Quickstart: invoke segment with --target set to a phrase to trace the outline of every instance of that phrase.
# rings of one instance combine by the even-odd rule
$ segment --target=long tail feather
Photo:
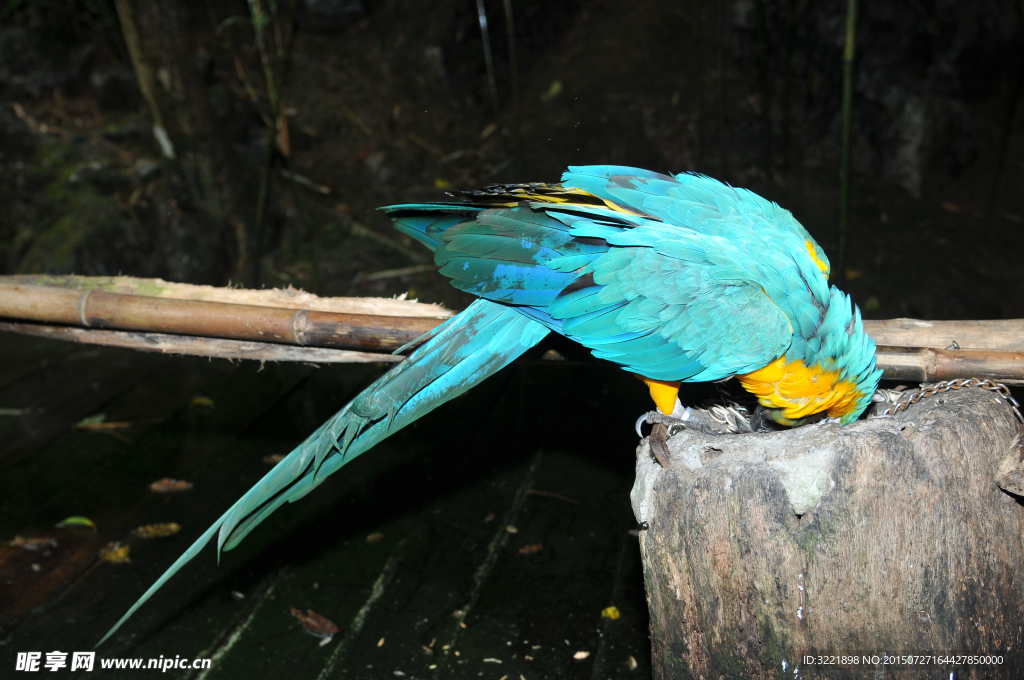
[[[306,495],[326,477],[386,437],[489,377],[541,340],[550,331],[542,324],[523,315],[515,309],[481,299],[444,324],[443,328],[405,360],[371,385],[296,448],[210,527],[145,593],[98,643],[102,644],[169,579],[194,557],[218,534],[218,557],[221,549],[231,549],[271,513],[285,502],[292,502]]]

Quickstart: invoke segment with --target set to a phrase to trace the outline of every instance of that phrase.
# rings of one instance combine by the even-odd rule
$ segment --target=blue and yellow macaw
[[[456,287],[479,297],[469,307],[417,341],[419,347],[314,432],[225,513],[152,586],[105,637],[110,635],[217,534],[217,550],[231,549],[281,504],[302,498],[328,476],[384,438],[500,370],[554,331],[644,379],[661,414],[675,411],[680,382],[721,380],[733,376],[754,395],[770,418],[783,425],[796,425],[819,413],[849,425],[869,406],[882,372],[875,367],[875,347],[848,296],[826,282],[830,267],[823,251],[791,213],[749,191],[734,188],[699,174],[666,175],[619,166],[570,167],[559,184],[500,185],[465,194],[453,202],[397,205],[383,208],[398,229],[432,249],[441,272]]]

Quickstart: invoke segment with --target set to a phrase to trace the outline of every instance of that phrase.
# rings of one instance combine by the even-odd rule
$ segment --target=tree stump
[[[653,460],[645,439],[638,448],[637,477],[632,493],[633,509],[641,526],[640,541],[650,613],[654,677],[717,680],[724,678],[950,677],[1024,678],[1024,578],[1015,578],[1024,553],[1024,504],[996,484],[1001,461],[1019,461],[1018,426],[1008,405],[991,392],[974,388],[931,397],[895,416],[875,418],[844,427],[829,423],[769,434],[711,435],[687,431],[669,439],[672,466],[664,470]],[[997,655],[1002,663],[981,659],[910,665],[886,662],[884,654]]]

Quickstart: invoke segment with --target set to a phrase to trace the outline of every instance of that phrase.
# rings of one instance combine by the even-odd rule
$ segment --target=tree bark
[[[715,436],[687,431],[668,440],[672,466],[663,470],[653,461],[645,440],[638,449],[637,480],[631,497],[641,527],[640,538],[651,619],[654,678],[797,678],[912,677],[1024,677],[1023,580],[1015,576],[1024,555],[1024,507],[1015,496],[1000,490],[995,482],[1000,469],[1019,462],[1018,426],[1009,407],[989,391],[967,389],[926,399],[898,415],[867,420],[845,427],[827,423],[778,433]],[[1000,656],[1002,664],[884,664],[885,654],[972,654]],[[810,664],[805,657],[857,655],[857,663]]]

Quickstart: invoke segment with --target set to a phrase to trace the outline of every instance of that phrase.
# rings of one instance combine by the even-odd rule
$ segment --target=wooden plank
[[[401,361],[404,357],[398,355],[312,347],[297,347],[266,342],[255,342],[159,333],[148,333],[87,329],[74,327],[8,322],[0,322],[0,331],[81,344],[89,344],[165,354],[197,356],[233,360],[240,360],[301,362],[319,364],[338,363],[369,363],[376,362],[393,363]]]
[[[517,525],[518,532],[511,539],[459,641],[460,658],[449,653],[439,661],[446,673],[459,673],[462,659],[496,658],[501,660],[501,672],[512,677],[550,677],[564,673],[571,677],[631,677],[628,660],[631,655],[644,671],[649,668],[639,555],[632,517],[621,511],[630,493],[623,481],[583,459],[551,451],[538,472],[535,488],[575,499],[579,506],[551,497],[531,494]],[[602,610],[613,604],[620,615],[615,622],[602,617]],[[546,608],[552,616],[538,614]],[[537,552],[521,552],[541,546]]]
[[[64,326],[0,322],[0,330],[77,343],[85,343],[169,354],[178,354],[235,360],[290,361],[319,364],[339,363],[398,362],[404,357],[396,355],[323,348],[298,347],[269,343],[206,338],[179,335],[86,329]],[[889,380],[909,380],[920,382],[976,377],[998,380],[1010,384],[1024,384],[1024,353],[966,349],[944,350],[920,347],[900,347],[879,345],[877,351],[877,367],[884,371],[883,378]]]
[[[75,471],[73,484],[64,478],[65,498],[48,496],[50,505],[73,504],[95,518],[101,532],[91,547],[92,562],[73,579],[64,579],[64,590],[32,610],[32,616],[19,626],[24,635],[86,650],[98,640],[98,627],[69,631],[63,622],[89,620],[102,613],[101,625],[108,627],[208,523],[212,521],[268,469],[263,456],[288,452],[298,436],[292,429],[286,442],[280,441],[280,418],[273,415],[296,394],[295,388],[316,372],[306,366],[278,365],[261,370],[255,365],[210,364],[200,360],[183,360],[201,372],[220,365],[218,378],[200,392],[214,402],[213,410],[189,408],[187,400],[168,421],[106,461],[91,460],[91,465]],[[145,523],[176,521],[184,527],[181,533],[168,539],[149,541],[132,540],[132,565],[111,565],[95,562],[96,548],[109,540],[126,539],[131,528]],[[321,409],[327,409],[373,379],[379,372],[371,367],[351,367],[330,379],[331,397]],[[206,587],[192,573],[168,587],[163,609],[144,609],[138,621],[145,621],[147,615],[164,616],[177,610],[182,601],[176,588]],[[165,496],[149,493],[147,483],[164,476],[190,480],[196,485],[188,493]],[[60,511],[32,506],[28,499],[37,495],[25,484],[24,494],[0,495],[31,516],[64,516]],[[287,511],[272,518],[263,537],[272,543],[288,535]],[[28,481],[45,476],[45,470],[23,470],[31,463],[45,463],[42,455],[17,467]],[[53,456],[83,455],[82,446],[55,446],[46,449]],[[327,417],[299,407],[302,434],[311,426],[307,420]],[[206,565],[215,576],[230,576],[234,571],[217,569],[211,552]],[[43,571],[67,571],[75,565],[42,562]],[[252,441],[248,447],[238,447],[239,436],[246,432]],[[266,549],[268,544],[249,540],[244,548]],[[312,501],[306,510],[315,514],[324,507]],[[296,410],[293,403],[287,410],[293,420]],[[24,569],[16,582],[25,582]],[[11,609],[0,607],[7,616]],[[49,467],[60,469],[52,460]]]
[[[316,680],[326,680],[337,675],[339,671],[344,671],[343,665],[349,662],[349,655],[353,646],[360,638],[367,620],[372,614],[380,601],[395,580],[395,575],[403,560],[409,552],[411,539],[420,537],[420,533],[413,532],[402,539],[385,562],[364,603],[352,618],[350,623],[344,628],[344,633],[323,663]],[[420,646],[429,655],[433,655],[432,647]]]

